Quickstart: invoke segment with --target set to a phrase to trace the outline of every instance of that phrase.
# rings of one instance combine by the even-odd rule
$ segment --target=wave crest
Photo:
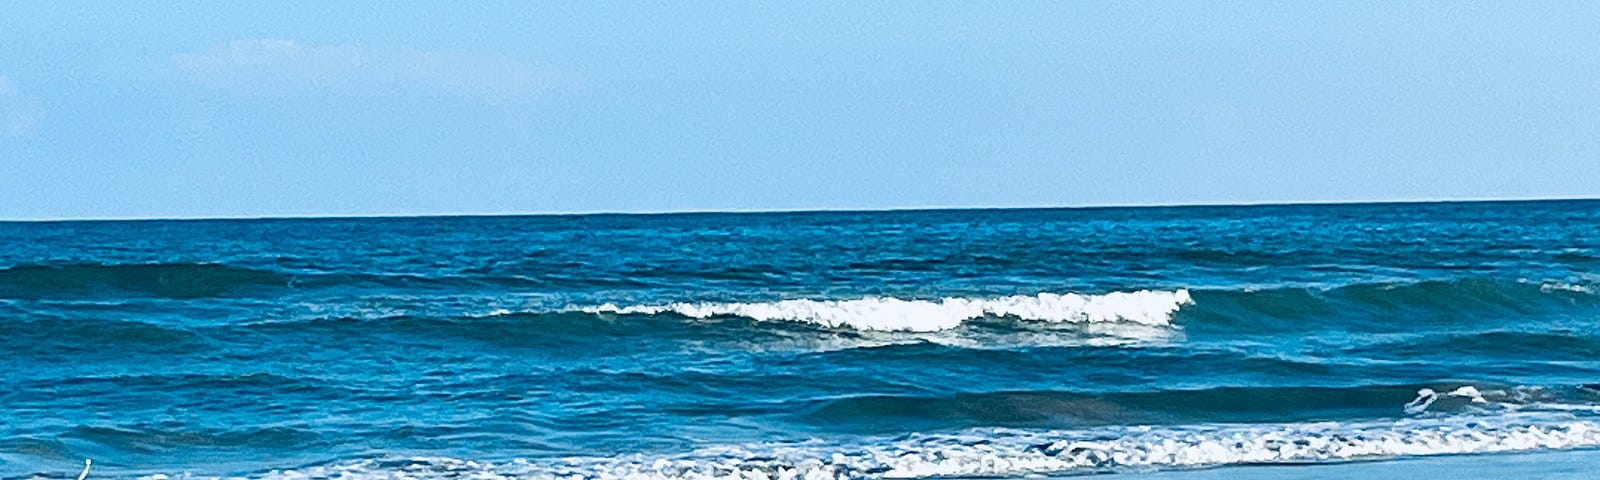
[[[909,300],[886,297],[871,297],[853,300],[818,300],[802,299],[755,303],[674,303],[663,305],[618,306],[611,304],[575,309],[590,314],[655,315],[671,313],[693,318],[742,317],[762,321],[795,321],[837,328],[852,328],[862,330],[926,332],[953,329],[970,319],[1011,317],[1024,320],[1063,323],[1091,323],[1126,322],[1156,326],[1169,326],[1172,313],[1193,302],[1188,290],[1166,291],[1141,290],[1130,292],[1115,292],[1099,295],[1045,293],[984,299],[946,298],[937,301]]]
[[[100,297],[119,292],[163,298],[188,299],[225,296],[253,288],[288,287],[292,277],[280,273],[215,263],[161,263],[127,264],[73,263],[69,264],[22,264],[0,269],[0,298]]]

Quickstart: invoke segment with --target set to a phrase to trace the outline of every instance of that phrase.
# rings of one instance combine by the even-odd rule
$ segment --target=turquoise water
[[[74,478],[90,457],[96,478],[176,475],[272,478],[511,476],[537,478],[851,478],[1062,475],[1585,449],[1600,441],[1600,201],[1548,202],[795,213],[26,223],[0,223],[0,471],[0,477]]]

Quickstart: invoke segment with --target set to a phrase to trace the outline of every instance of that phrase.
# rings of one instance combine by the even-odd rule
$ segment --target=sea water
[[[1049,476],[1309,464],[1592,449],[1600,445],[1600,201],[857,212],[0,223],[0,477],[73,478],[93,458],[92,478],[756,478],[789,479]]]

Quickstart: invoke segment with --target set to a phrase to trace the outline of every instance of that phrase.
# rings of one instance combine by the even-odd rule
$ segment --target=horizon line
[[[941,211],[1115,209],[1313,206],[1410,204],[1555,202],[1568,201],[1598,201],[1600,197],[1503,197],[1498,198],[1387,199],[1371,200],[1303,200],[1226,202],[1092,204],[1012,206],[906,206],[871,208],[845,207],[728,209],[724,210],[707,209],[611,211],[475,212],[352,214],[285,214],[221,216],[159,217],[0,218],[0,223],[136,222],[155,221],[215,221],[294,220],[381,219],[479,217],[545,217],[710,215],[834,213],[880,213]]]

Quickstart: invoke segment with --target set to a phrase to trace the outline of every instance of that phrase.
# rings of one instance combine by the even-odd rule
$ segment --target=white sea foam
[[[1404,406],[1403,411],[1408,414],[1422,414],[1440,398],[1441,394],[1430,388],[1423,388],[1418,391],[1418,397]],[[1463,398],[1472,403],[1479,404],[1486,404],[1490,403],[1476,387],[1467,385],[1442,394],[1445,397],[1452,397]]]
[[[816,480],[871,478],[1006,477],[1073,474],[1138,469],[1176,469],[1248,464],[1331,462],[1452,454],[1470,454],[1600,447],[1600,423],[1571,416],[1518,414],[1493,417],[1462,417],[1343,423],[1312,423],[1170,427],[1123,427],[1060,432],[986,429],[953,434],[914,435],[852,445],[817,442],[710,447],[684,455],[538,459],[524,459],[507,462],[479,462],[447,458],[418,458],[399,460],[368,460],[270,472],[255,477],[265,480],[359,480],[383,478],[501,480],[505,479]]]
[[[1594,286],[1589,285],[1561,282],[1547,282],[1540,286],[1542,292],[1546,293],[1565,292],[1592,294],[1596,293]]]
[[[1082,323],[1125,322],[1156,326],[1169,326],[1171,315],[1183,305],[1194,303],[1187,290],[1167,291],[1142,290],[1095,295],[1046,293],[983,299],[947,298],[937,301],[911,300],[883,297],[871,297],[854,300],[815,300],[803,299],[761,303],[676,303],[661,305],[620,306],[613,304],[577,308],[578,311],[597,314],[632,314],[653,315],[673,313],[693,318],[728,316],[744,317],[762,321],[798,321],[833,327],[845,327],[866,330],[931,332],[955,328],[965,321],[989,317],[1010,317],[1034,321]]]
[[[1463,411],[1481,414],[1531,412],[1564,412],[1600,414],[1600,405],[1589,403],[1575,403],[1543,387],[1533,386],[1489,387],[1481,388],[1470,385],[1464,385],[1447,392],[1439,392],[1429,388],[1419,389],[1416,398],[1401,409],[1408,415],[1434,414],[1436,402],[1442,401],[1455,404],[1445,411]]]

